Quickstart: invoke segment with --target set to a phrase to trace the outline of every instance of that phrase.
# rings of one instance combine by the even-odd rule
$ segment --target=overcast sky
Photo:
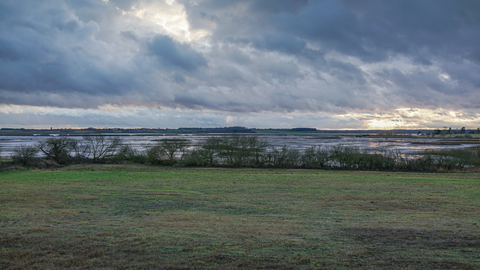
[[[480,124],[480,1],[462,0],[316,0],[67,0],[1,0],[0,5],[0,127],[161,127],[165,128],[234,126],[261,127],[315,127],[321,129],[367,129],[460,127],[477,128]]]

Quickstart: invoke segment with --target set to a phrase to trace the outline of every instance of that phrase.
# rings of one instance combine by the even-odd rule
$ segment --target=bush
[[[306,149],[301,157],[301,162],[303,167],[308,168],[326,168],[329,161],[329,158],[330,154],[327,148],[313,146],[313,147],[308,148]]]
[[[171,139],[164,139],[160,140],[154,145],[150,147],[147,151],[147,159],[149,163],[169,166],[175,164],[179,161],[183,160],[186,153],[186,151],[190,144],[190,142],[188,139],[178,138]],[[178,155],[179,157],[177,161]]]
[[[192,153],[197,163],[209,165],[221,165],[233,167],[254,166],[259,166],[263,164],[263,155],[268,145],[266,141],[258,138],[257,136],[233,135],[226,135],[219,137],[210,137],[203,142],[197,151]]]
[[[226,135],[218,137],[210,137],[201,142],[197,148],[190,151],[185,159],[185,164],[191,166],[216,166],[243,167],[248,166],[252,167],[263,166],[265,162],[265,154],[268,144],[265,140],[260,139],[256,136],[234,135]]]
[[[338,167],[342,169],[347,169],[358,168],[362,154],[366,154],[357,147],[352,147],[339,145],[331,148],[330,152],[330,156],[333,162],[335,162]]]
[[[127,162],[138,163],[142,164],[146,162],[147,158],[146,154],[138,150],[134,149],[131,145],[127,144],[125,144],[120,147],[114,158],[115,162]]]
[[[59,164],[66,164],[72,161],[72,157],[70,156],[70,152],[75,144],[78,143],[74,139],[63,137],[57,138],[50,138],[45,141],[38,143],[36,147],[49,159],[53,160]]]
[[[19,163],[23,165],[23,166],[27,166],[31,165],[35,158],[39,150],[37,147],[29,145],[22,145],[24,146],[19,146],[14,149],[14,153],[12,156],[14,163]]]
[[[314,146],[301,151],[289,147],[285,145],[280,148],[273,147],[269,148],[268,142],[251,135],[225,135],[217,137],[210,137],[201,142],[198,146],[192,148],[189,140],[182,138],[169,138],[160,140],[155,144],[146,148],[144,152],[136,150],[130,145],[121,145],[121,139],[101,136],[85,136],[84,142],[66,138],[51,138],[37,145],[38,149],[44,153],[51,162],[44,166],[52,166],[69,162],[85,162],[91,157],[94,162],[99,162],[110,158],[115,162],[126,162],[158,164],[167,166],[178,165],[196,166],[263,167],[294,168],[321,168],[344,169],[421,171],[453,170],[460,169],[470,166],[480,165],[480,149],[455,149],[436,151],[430,151],[416,156],[408,156],[397,151],[371,153],[366,150],[355,147],[339,145],[329,148]],[[15,159],[17,163],[27,164],[27,160],[31,155],[21,154],[23,149],[19,149]]]
[[[280,149],[273,147],[272,150],[266,153],[265,164],[275,167],[284,168],[289,168],[300,167],[301,163],[301,155],[299,150],[290,148],[285,145]]]
[[[89,135],[87,136],[83,136],[84,142],[83,142],[86,146],[86,150],[89,156],[94,162],[98,162],[107,158],[112,158],[115,156],[117,149],[122,145],[122,139],[118,137],[109,137],[98,135],[93,136]]]
[[[213,166],[214,164],[213,160],[213,156],[211,152],[201,148],[199,149],[195,149],[191,150],[188,154],[186,154],[184,161],[185,161],[185,165],[190,166],[199,166],[203,167],[208,166]]]
[[[158,145],[153,145],[147,149],[147,162],[151,164],[160,164],[161,161],[166,159],[166,155],[164,149],[162,148]]]
[[[221,138],[215,137],[209,137],[202,142],[200,147],[192,151],[190,157],[194,159],[196,164],[204,164],[202,166],[213,166],[217,165],[221,162],[219,159],[218,155],[220,151],[221,145],[223,145]]]
[[[368,170],[392,170],[396,167],[395,166],[396,163],[394,158],[385,155],[374,153],[376,154],[361,153],[363,154],[359,154],[358,159],[358,167],[359,169]]]
[[[438,167],[444,167],[448,169],[458,169],[463,168],[468,165],[473,166],[480,165],[480,149],[448,149],[444,150],[426,152],[426,154],[434,157],[437,161]]]

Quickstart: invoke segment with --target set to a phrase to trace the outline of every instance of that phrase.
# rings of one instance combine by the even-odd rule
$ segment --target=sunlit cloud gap
[[[122,10],[122,15],[127,15],[132,14],[140,19],[152,22],[162,27],[168,35],[180,41],[185,41],[190,42],[205,37],[209,33],[203,30],[192,32],[190,29],[190,25],[183,5],[180,4],[175,1],[167,1],[164,2],[168,5],[164,5],[161,7],[157,7],[154,5],[140,5],[140,7],[132,6],[132,11],[128,12]]]
[[[202,127],[245,126],[256,128],[291,128],[301,126],[314,127],[318,129],[334,129],[338,130],[345,129],[364,129],[368,130],[391,129],[431,129],[445,126],[449,123],[455,123],[452,128],[458,128],[465,126],[473,128],[480,126],[480,114],[456,111],[407,108],[397,109],[393,112],[379,113],[353,113],[340,115],[332,114],[315,114],[302,112],[282,113],[247,113],[240,115],[232,115],[228,112],[210,111],[206,110],[201,112],[195,111],[195,116],[192,116],[192,110],[173,109],[167,108],[158,109],[145,107],[121,106],[107,104],[95,109],[72,109],[48,107],[9,105],[0,105],[0,115],[12,118],[22,117],[26,115],[37,116],[43,116],[49,118],[62,117],[75,122],[79,119],[99,118],[105,123],[100,126],[119,126],[123,127],[138,126],[139,123],[143,123],[145,127],[159,128]],[[50,127],[50,123],[44,123],[42,127]],[[345,127],[342,123],[353,123]]]

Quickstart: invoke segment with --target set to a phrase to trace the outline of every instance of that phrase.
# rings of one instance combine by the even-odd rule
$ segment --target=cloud
[[[127,81],[122,79],[126,73],[125,59],[118,59],[113,55],[121,55],[122,51],[94,37],[99,33],[99,26],[95,21],[84,22],[79,20],[64,4],[52,5],[59,1],[46,1],[53,6],[42,4],[32,3],[31,7],[20,10],[6,18],[6,22],[0,26],[1,36],[0,42],[3,56],[0,60],[0,91],[4,92],[3,97],[10,96],[11,100],[0,100],[4,102],[22,104],[22,97],[25,93],[40,96],[72,94],[78,94],[82,93],[93,96],[104,94],[117,94],[128,91],[133,87]],[[15,98],[15,94],[19,94],[19,98]]]
[[[200,67],[207,66],[207,60],[199,53],[191,49],[188,44],[181,44],[175,41],[171,38],[167,36],[163,35],[156,35],[152,41],[148,43],[148,48],[151,53],[157,58],[162,66],[166,68],[179,68],[186,71],[194,71]]]
[[[193,114],[208,111],[231,116],[237,120],[249,114],[279,115],[299,112],[310,114],[348,115],[361,112],[380,117],[400,108],[410,108],[430,110],[441,109],[457,111],[478,109],[480,102],[480,4],[474,1],[434,0],[417,1],[339,0],[308,1],[304,0],[226,1],[220,0],[176,1],[128,0],[86,0],[81,2],[72,0],[20,1],[5,0],[0,3],[0,103],[5,105],[36,106],[89,110],[109,104],[113,106],[136,106],[189,111]]]

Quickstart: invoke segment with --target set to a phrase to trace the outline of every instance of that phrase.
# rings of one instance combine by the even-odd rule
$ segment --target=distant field
[[[236,269],[274,268],[287,269],[354,269],[480,269],[480,178],[478,173],[419,174],[415,173],[344,171],[205,168],[168,168],[134,165],[79,165],[51,171],[0,171],[0,269],[149,269],[179,269],[183,268]]]

